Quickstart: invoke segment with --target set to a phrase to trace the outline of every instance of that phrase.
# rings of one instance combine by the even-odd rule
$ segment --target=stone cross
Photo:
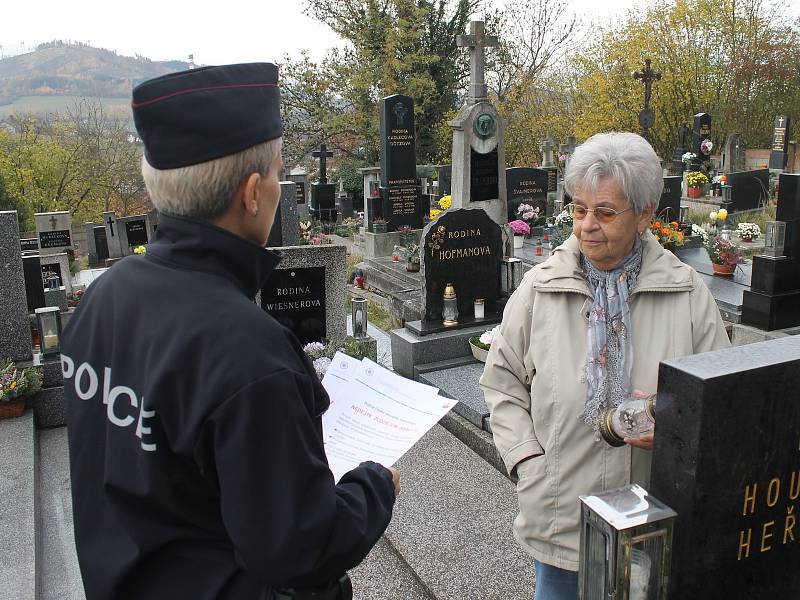
[[[470,89],[469,96],[472,103],[487,98],[487,87],[485,83],[485,62],[484,49],[488,47],[496,47],[499,43],[497,36],[489,36],[485,34],[485,25],[483,21],[471,21],[469,34],[457,36],[457,46],[470,48]]]
[[[652,82],[661,79],[661,73],[651,70],[651,59],[645,59],[645,60],[645,68],[641,71],[636,71],[631,75],[636,79],[640,79],[644,85],[645,89],[643,110],[640,113],[640,122],[643,132],[643,137],[649,140],[649,129],[654,124],[655,114],[649,108],[652,92]]]
[[[49,220],[51,224],[51,229],[54,230],[55,230],[56,227],[58,222],[55,216],[51,216],[51,219]]]
[[[110,230],[112,237],[115,236],[114,231],[114,222],[110,215],[107,222],[110,228]]]
[[[326,162],[327,158],[333,158],[333,152],[327,150],[326,144],[321,144],[319,151],[312,151],[312,157],[320,159],[320,166],[319,183],[323,184],[327,183]]]
[[[542,167],[545,168],[554,166],[553,153],[553,144],[549,139],[545,139],[541,144],[540,148],[542,153]]]

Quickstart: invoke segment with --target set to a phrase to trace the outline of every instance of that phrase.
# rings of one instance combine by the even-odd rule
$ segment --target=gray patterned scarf
[[[586,373],[587,393],[582,418],[594,431],[598,431],[599,420],[605,409],[617,406],[631,394],[631,379],[633,360],[629,298],[636,285],[642,264],[642,242],[637,234],[632,250],[614,270],[603,271],[596,268],[581,254],[581,267],[594,298],[589,317]]]

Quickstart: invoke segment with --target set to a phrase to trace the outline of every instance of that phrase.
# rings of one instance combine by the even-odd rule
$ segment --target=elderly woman
[[[480,383],[490,409],[494,441],[510,474],[516,473],[520,512],[514,522],[515,538],[534,559],[537,577],[535,600],[577,599],[579,528],[579,495],[634,483],[649,485],[651,435],[626,440],[622,447],[612,447],[599,436],[599,416],[637,393],[655,394],[660,360],[727,347],[729,342],[715,301],[694,270],[661,247],[647,227],[664,186],[660,161],[647,141],[631,132],[594,135],[576,150],[565,175],[565,189],[572,198],[573,235],[545,262],[530,270],[508,303],[493,342]]]

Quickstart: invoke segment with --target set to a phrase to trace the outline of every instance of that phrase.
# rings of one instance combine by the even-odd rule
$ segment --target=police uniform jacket
[[[389,470],[374,463],[364,463],[335,485],[324,452],[320,417],[330,401],[295,336],[252,302],[257,290],[279,261],[278,255],[211,224],[162,214],[156,237],[143,255],[125,258],[92,284],[64,332],[62,362],[64,372],[76,546],[87,599],[270,599],[274,587],[314,586],[338,577],[361,561],[388,525],[395,496]]]

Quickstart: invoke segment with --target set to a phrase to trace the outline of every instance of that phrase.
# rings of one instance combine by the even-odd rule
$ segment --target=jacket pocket
[[[519,478],[516,486],[519,506],[519,512],[514,522],[514,527],[522,540],[530,546],[541,549],[549,546],[549,541],[555,530],[553,502],[553,498],[549,482],[548,462],[546,454],[522,462],[516,467]]]

